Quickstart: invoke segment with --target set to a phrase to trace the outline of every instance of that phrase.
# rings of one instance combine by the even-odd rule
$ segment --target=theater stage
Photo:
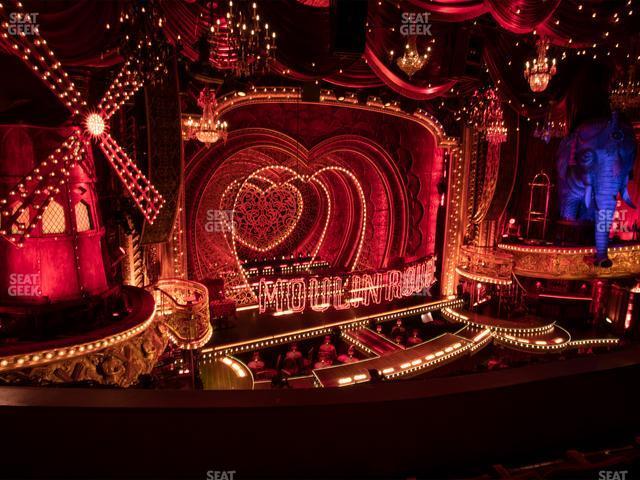
[[[459,307],[463,302],[459,299],[440,298],[436,299],[423,296],[412,296],[384,305],[378,305],[338,311],[332,310],[320,313],[311,311],[303,313],[275,316],[271,314],[259,314],[257,309],[240,311],[230,328],[216,330],[211,341],[202,351],[203,358],[217,357],[264,347],[269,347],[305,338],[317,337],[331,332],[334,328],[345,329],[357,326],[364,326],[372,322],[378,323],[405,317],[420,315],[447,307]]]

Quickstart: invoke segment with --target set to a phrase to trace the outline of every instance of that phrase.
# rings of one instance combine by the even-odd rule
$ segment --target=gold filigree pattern
[[[498,245],[501,249],[510,250],[515,260],[514,273],[524,276],[537,278],[560,279],[576,279],[611,278],[631,276],[640,274],[640,245],[612,247],[608,250],[609,258],[614,262],[611,268],[594,267],[592,259],[593,249],[586,248],[578,249],[554,247],[534,247],[506,245]]]
[[[209,341],[213,332],[210,320],[209,299],[207,287],[196,282],[176,278],[159,280],[153,288],[157,312],[163,323],[162,328],[164,333],[168,336],[172,343],[182,349],[193,349],[201,347]]]
[[[473,280],[502,285],[511,284],[511,275],[513,267],[513,259],[511,255],[505,252],[497,251],[492,249],[469,246],[462,246],[460,253],[460,259],[456,270],[458,274]]]
[[[89,381],[101,384],[127,387],[136,383],[140,375],[151,371],[167,345],[167,338],[160,329],[160,324],[156,322],[140,334],[122,342],[98,351],[88,352],[84,355],[53,362],[38,366],[8,371],[0,375],[0,383],[36,385],[65,384]]]

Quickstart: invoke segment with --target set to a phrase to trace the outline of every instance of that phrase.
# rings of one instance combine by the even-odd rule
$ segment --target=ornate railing
[[[614,264],[609,268],[594,266],[592,258],[595,254],[595,247],[562,247],[550,245],[539,246],[516,244],[499,244],[497,248],[511,254],[514,259],[514,274],[527,277],[572,280],[586,280],[596,278],[610,278],[636,276],[640,274],[640,244],[632,243],[609,246],[608,255]]]
[[[468,246],[463,246],[460,251],[460,256],[456,272],[463,277],[479,282],[503,285],[510,285],[512,282],[511,278],[513,267],[513,258],[507,253],[491,249]]]
[[[209,341],[213,332],[210,320],[208,292],[205,286],[196,282],[179,279],[164,279],[159,281],[150,288],[154,295],[156,303],[156,309],[158,317],[163,323],[167,335],[172,343],[183,349],[196,349],[201,347]]]

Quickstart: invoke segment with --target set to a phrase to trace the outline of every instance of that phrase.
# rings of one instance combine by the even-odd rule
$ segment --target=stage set
[[[106,409],[166,408],[169,413],[193,408],[224,431],[248,432],[237,409],[243,407],[256,426],[278,404],[288,421],[303,423],[331,404],[336,407],[336,423],[349,423],[346,405],[359,405],[364,413],[378,404],[381,428],[394,425],[389,407],[412,414],[416,405],[439,402],[439,415],[455,415],[445,398],[475,398],[492,421],[482,428],[496,445],[511,423],[535,424],[540,406],[525,390],[564,379],[566,418],[547,417],[565,427],[532,433],[531,444],[557,434],[551,456],[575,446],[575,425],[592,426],[587,447],[601,448],[637,433],[640,420],[632,405],[639,397],[628,374],[640,363],[640,246],[637,208],[640,174],[636,153],[640,130],[640,11],[635,1],[519,0],[276,0],[0,1],[0,242],[0,404],[10,432],[20,430],[18,404],[56,417],[56,408],[85,406],[107,431]],[[410,475],[437,471],[441,476],[478,475],[504,460],[534,462],[514,445],[502,445],[503,457],[481,453],[483,446],[443,449],[434,459],[423,459],[417,447],[387,446],[397,456],[344,470],[338,453],[314,474],[298,456],[282,475]],[[222,457],[201,472],[258,472],[216,443]],[[448,441],[471,420],[462,415],[436,430]],[[588,386],[610,392],[609,412],[600,414]],[[109,474],[150,474],[131,459]],[[260,457],[267,476],[279,470],[268,446]],[[516,399],[523,408],[504,417],[491,410]],[[4,472],[20,471],[21,453],[13,452]],[[591,476],[599,464],[596,460],[580,464]],[[32,420],[27,430],[40,436],[38,423]],[[634,449],[620,464],[639,458]],[[457,471],[442,464],[455,458]],[[178,465],[161,473],[179,475]],[[306,404],[307,416],[294,409]]]

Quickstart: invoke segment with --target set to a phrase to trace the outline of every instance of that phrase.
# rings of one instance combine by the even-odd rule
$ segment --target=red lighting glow
[[[313,278],[278,279],[274,281],[264,279],[260,279],[258,297],[260,314],[270,309],[275,309],[274,315],[282,315],[302,312],[308,309],[319,312],[326,311],[330,305],[339,310],[358,307],[362,305],[379,304],[415,294],[432,285],[435,277],[435,267],[434,258],[407,267],[403,270],[390,270],[373,274],[351,274],[346,277],[326,277],[321,280]]]

